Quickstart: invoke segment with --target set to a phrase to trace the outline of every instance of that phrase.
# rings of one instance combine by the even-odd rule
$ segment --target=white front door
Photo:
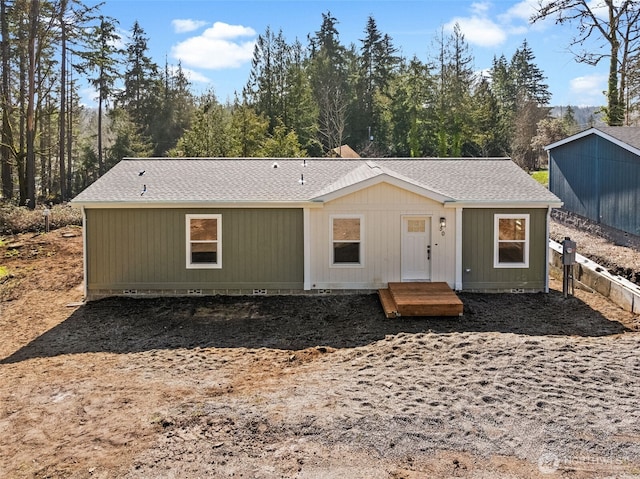
[[[431,218],[426,216],[402,216],[401,281],[429,281],[431,277]]]

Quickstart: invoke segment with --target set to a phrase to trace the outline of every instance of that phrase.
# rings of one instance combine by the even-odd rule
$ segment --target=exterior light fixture
[[[446,223],[446,218],[441,216],[439,221],[441,234],[443,236],[445,235]]]

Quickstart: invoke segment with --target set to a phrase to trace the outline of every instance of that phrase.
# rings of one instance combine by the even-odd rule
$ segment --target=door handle
[[[430,260],[431,258],[431,245],[428,245],[427,248],[427,259]]]

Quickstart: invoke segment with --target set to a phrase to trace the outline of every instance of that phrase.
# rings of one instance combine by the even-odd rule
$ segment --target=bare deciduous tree
[[[571,47],[582,47],[575,55],[578,62],[596,65],[604,58],[609,58],[609,74],[607,94],[606,119],[610,126],[623,125],[625,114],[625,99],[627,92],[627,79],[630,60],[638,51],[640,30],[640,3],[636,0],[604,0],[595,4],[588,0],[563,0],[557,1],[539,0],[537,11],[531,19],[533,23],[548,18],[555,18],[557,23],[561,24],[578,22],[578,30],[571,42]],[[606,42],[609,51],[594,51],[584,48],[586,41],[598,37]]]

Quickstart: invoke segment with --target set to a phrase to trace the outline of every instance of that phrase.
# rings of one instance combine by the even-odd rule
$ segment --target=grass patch
[[[547,170],[539,170],[541,171],[536,171],[531,174],[532,177],[537,181],[543,185],[543,186],[548,187],[549,181],[549,171]]]
[[[0,265],[0,280],[1,280],[5,277],[9,275],[8,269],[5,267]]]

